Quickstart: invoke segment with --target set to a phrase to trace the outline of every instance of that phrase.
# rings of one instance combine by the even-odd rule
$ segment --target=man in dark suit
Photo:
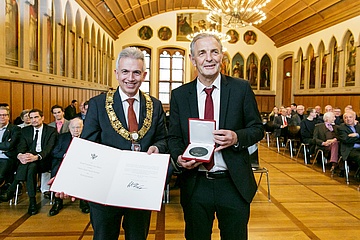
[[[6,107],[0,107],[0,188],[7,182],[11,179],[14,172],[12,170],[14,169],[16,161],[16,153],[17,155],[16,147],[18,143],[20,136],[20,128],[17,126],[9,123],[10,110]]]
[[[344,113],[343,118],[344,122],[338,128],[338,137],[341,144],[340,146],[340,150],[343,160],[351,160],[357,163],[358,166],[360,166],[360,125],[355,123],[356,118],[356,114],[353,110],[349,110]],[[342,170],[340,174],[343,178],[344,174],[344,170]],[[343,169],[342,165],[340,169]]]
[[[223,239],[229,239],[238,240],[247,239],[247,226],[250,213],[250,205],[257,188],[249,158],[248,147],[261,140],[264,134],[261,119],[255,98],[248,81],[234,78],[220,74],[220,67],[223,55],[221,42],[215,35],[203,33],[195,36],[190,46],[191,50],[190,58],[198,73],[197,79],[172,91],[170,107],[169,149],[173,160],[183,170],[180,175],[181,203],[183,209],[186,226],[185,231],[185,237],[189,240],[210,240],[215,212],[219,222],[220,234]],[[209,118],[206,101],[207,95],[209,100],[213,102],[213,111],[212,116],[216,123],[216,129],[213,133],[214,140],[216,147],[213,160],[210,164],[203,164],[194,160],[187,161],[181,157],[189,142],[188,118]],[[213,89],[211,95],[207,93],[209,89]]]
[[[76,117],[76,110],[77,100],[73,99],[75,100],[72,100],[71,104],[65,108],[65,116],[64,114],[65,119],[69,120],[75,117]]]
[[[70,132],[63,133],[58,136],[58,140],[52,153],[53,158],[52,160],[51,175],[52,179],[56,174],[71,142],[74,137],[80,137],[83,127],[83,121],[79,118],[75,118],[70,120],[69,127]],[[63,199],[55,196],[55,200],[53,205],[49,212],[49,216],[56,216],[63,207]],[[83,200],[80,200],[80,208],[83,213],[89,213],[89,206],[87,202]]]
[[[119,54],[116,64],[115,74],[119,84],[119,86],[115,92],[111,90],[107,93],[98,95],[90,100],[83,131],[80,138],[82,138],[102,144],[124,150],[130,150],[146,152],[149,154],[156,153],[165,153],[167,150],[166,138],[165,115],[160,101],[138,90],[147,75],[143,53],[138,48],[128,47]],[[121,222],[124,229],[126,240],[145,240],[147,237],[150,223],[151,211],[109,206],[90,202],[90,215],[91,221],[94,231],[94,240],[117,240],[119,236]],[[55,195],[63,197],[64,193],[58,193]]]
[[[283,137],[284,139],[284,143],[288,142],[287,141],[288,135],[288,127],[291,121],[291,118],[287,117],[287,109],[285,108],[281,108],[280,113],[282,114],[274,118],[274,122],[273,124],[275,135],[275,137]]]
[[[43,112],[37,109],[32,109],[29,113],[32,126],[28,126],[21,129],[21,136],[18,148],[18,153],[17,158],[20,162],[13,183],[5,193],[1,195],[1,200],[9,201],[13,197],[18,181],[25,181],[30,202],[28,212],[31,216],[37,214],[38,210],[36,204],[36,198],[37,174],[50,170],[51,166],[51,154],[57,138],[57,134],[56,129],[43,123],[44,119]]]

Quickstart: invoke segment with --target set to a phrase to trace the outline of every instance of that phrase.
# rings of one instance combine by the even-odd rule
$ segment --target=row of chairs
[[[288,128],[289,134],[289,138],[288,138],[284,148],[284,155],[287,149],[289,149],[291,159],[292,158],[293,158],[294,151],[294,147],[293,147],[295,142],[300,142],[300,138],[296,138],[297,134],[301,127],[297,126],[289,126]],[[308,158],[309,145],[301,142],[295,158],[298,159],[300,154],[303,153],[304,159],[304,164],[306,165],[311,161]],[[313,167],[317,161],[318,157],[321,157],[322,171],[324,173],[326,172],[326,168],[327,160],[326,156],[324,155],[324,151],[320,149],[318,149],[315,155],[314,159],[312,163]],[[340,156],[338,163],[341,163],[341,161],[344,161],[345,175],[346,183],[348,184],[350,183],[349,176],[349,172],[350,170],[349,165],[347,160],[345,160]],[[265,137],[266,135],[267,146],[270,147],[270,144],[271,132],[266,132]],[[280,138],[276,136],[276,145],[278,153],[280,153]]]

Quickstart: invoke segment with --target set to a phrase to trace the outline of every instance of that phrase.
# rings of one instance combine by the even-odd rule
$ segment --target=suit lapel
[[[199,118],[198,105],[197,91],[196,87],[197,81],[196,79],[191,82],[193,83],[188,86],[190,87],[189,89],[188,96],[184,96],[186,97],[184,98],[188,100],[188,104],[190,111],[190,116],[195,118]]]
[[[229,101],[231,87],[230,89],[229,84],[225,76],[221,74],[221,81],[220,86],[221,84],[220,95],[220,103],[219,122],[219,129],[225,128],[225,122],[227,114],[228,105]]]

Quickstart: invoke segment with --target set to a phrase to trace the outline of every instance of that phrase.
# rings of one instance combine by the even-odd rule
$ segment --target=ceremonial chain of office
[[[136,132],[130,132],[126,129],[124,128],[122,124],[117,117],[113,107],[114,99],[113,101],[114,93],[117,91],[110,90],[107,92],[106,103],[105,107],[111,124],[114,130],[124,138],[124,139],[132,141],[138,141],[143,138],[150,128],[152,123],[153,107],[153,103],[150,96],[144,92],[144,96],[146,101],[146,116],[142,125],[141,129]]]

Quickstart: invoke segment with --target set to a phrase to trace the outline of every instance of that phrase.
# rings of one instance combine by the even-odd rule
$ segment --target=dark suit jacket
[[[275,135],[275,137],[278,137],[282,135],[281,132],[283,129],[284,134],[288,135],[287,134],[287,130],[285,133],[284,131],[288,129],[286,128],[280,129],[281,125],[284,125],[282,117],[282,115],[280,114],[274,118],[273,124]],[[289,124],[291,120],[291,119],[287,117],[286,120],[287,118],[288,127],[289,125]]]
[[[56,175],[57,172],[65,154],[72,140],[72,136],[70,132],[66,132],[59,135],[58,134],[58,139],[56,144],[52,152],[52,157],[51,175],[52,177]]]
[[[348,134],[353,133],[349,126],[344,123],[342,123],[337,129],[338,137],[341,144],[340,147],[340,151],[341,155],[344,160],[348,160],[347,159],[350,153],[353,148],[355,143],[356,143],[360,144],[360,138],[354,137],[349,137]],[[360,125],[356,123],[355,128],[356,131],[359,135],[360,133]]]
[[[85,122],[81,137],[82,138],[116,148],[124,150],[131,150],[132,142],[125,139],[114,130],[110,123],[105,107],[106,94],[100,94],[90,100]],[[149,130],[143,138],[139,140],[142,152],[146,152],[151,145],[157,146],[161,153],[165,153],[167,150],[166,138],[167,132],[165,125],[165,115],[160,101],[152,97],[151,97],[153,104],[153,111],[152,124]],[[119,88],[118,88],[114,95],[114,109],[117,116],[125,128],[127,128],[127,124],[122,105],[122,100],[120,99]],[[146,116],[146,103],[145,98],[140,91],[140,104],[139,129],[140,129]]]
[[[27,153],[38,154],[41,156],[41,160],[36,161],[38,168],[38,172],[45,172],[51,169],[52,151],[55,145],[57,138],[57,132],[55,128],[51,127],[46,124],[43,124],[43,129],[41,141],[41,145],[42,151],[38,153],[32,151],[31,147],[32,147],[34,132],[34,126],[27,126],[21,129],[21,136],[18,148],[18,153]],[[20,164],[18,168],[17,175],[17,179],[24,179],[25,175],[27,171],[27,164]]]
[[[319,123],[315,125],[313,137],[313,141],[315,142],[316,146],[316,152],[318,148],[324,150],[325,149],[322,145],[322,143],[329,139],[331,139],[330,136],[332,135],[330,130],[325,126],[325,123]],[[334,131],[333,135],[336,137],[337,131],[337,125],[333,125]]]
[[[233,78],[225,75],[221,75],[219,129],[224,129],[233,130],[237,135],[239,141],[239,145],[236,149],[234,146],[222,150],[222,154],[228,168],[230,174],[239,192],[246,201],[250,203],[257,189],[250,163],[248,151],[248,147],[254,144],[262,139],[264,134],[262,123],[253,91],[247,81]],[[195,80],[172,91],[170,107],[169,149],[173,160],[176,161],[179,155],[182,155],[186,147],[189,143],[188,134],[188,118],[199,118],[197,93],[196,86],[197,81]],[[188,170],[184,170],[180,176],[181,198],[182,204],[185,204],[191,197],[195,183],[198,169]]]
[[[4,152],[4,154],[8,157],[12,159],[16,159],[17,153],[16,147],[20,139],[21,133],[21,129],[17,126],[9,123],[3,135],[2,140],[0,143],[0,151]]]

